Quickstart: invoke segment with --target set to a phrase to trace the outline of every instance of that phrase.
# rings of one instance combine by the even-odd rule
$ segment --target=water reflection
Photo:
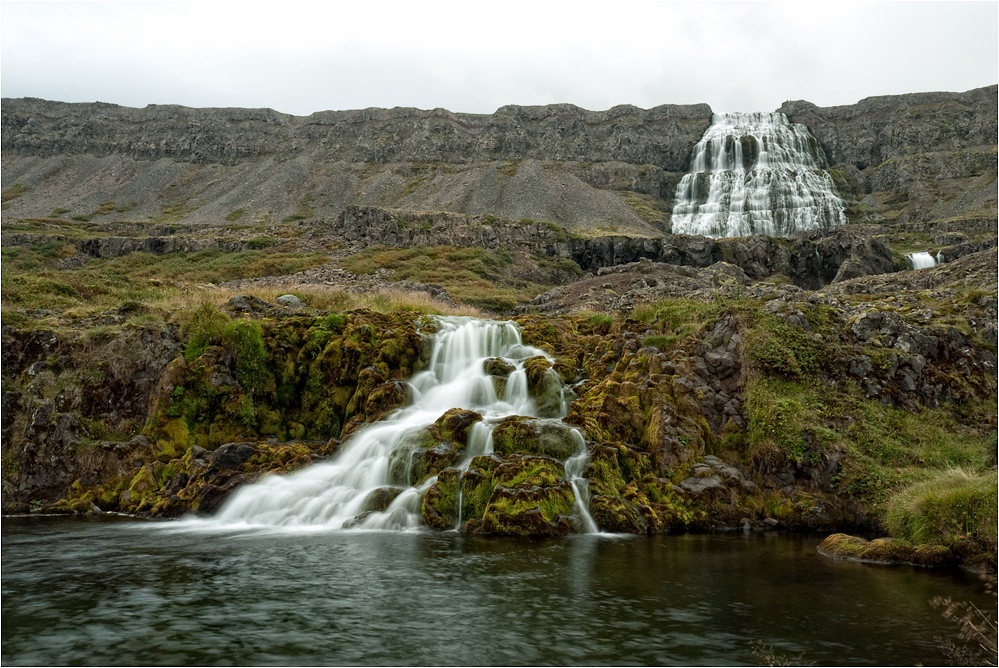
[[[5,665],[52,664],[552,665],[579,664],[735,665],[756,663],[750,643],[757,640],[814,664],[938,664],[945,661],[930,638],[940,632],[940,617],[927,603],[934,595],[949,594],[993,606],[971,577],[831,561],[815,553],[816,538],[706,535],[646,537],[574,536],[561,540],[493,539],[450,533],[363,533],[219,536],[151,531],[137,523],[3,520],[3,599],[2,660]]]

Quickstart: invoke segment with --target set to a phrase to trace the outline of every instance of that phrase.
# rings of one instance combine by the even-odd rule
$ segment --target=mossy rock
[[[600,495],[595,495],[590,497],[589,511],[595,523],[601,531],[613,533],[645,533],[647,526],[641,514],[634,508],[620,497]]]
[[[539,416],[551,418],[559,417],[562,409],[563,393],[563,379],[544,356],[535,356],[526,360],[523,367],[525,372],[529,394],[534,398],[537,403]]]
[[[511,416],[501,421],[493,430],[493,447],[496,452],[503,455],[518,453],[529,453],[549,456],[563,461],[577,453],[579,437],[573,427],[559,420]]]
[[[636,481],[632,480],[621,490],[621,499],[636,511],[641,519],[641,525],[648,533],[658,533],[667,528],[667,518],[662,516],[656,504],[651,502],[644,492],[640,490]]]
[[[455,528],[458,520],[458,494],[461,472],[455,468],[448,468],[443,470],[438,474],[436,482],[429,487],[424,495],[422,505],[422,515],[424,523],[432,529],[443,530]]]
[[[483,369],[486,374],[496,377],[505,378],[509,376],[516,368],[513,364],[502,358],[496,357],[491,357],[483,361]]]
[[[407,485],[418,486],[432,476],[440,474],[444,469],[455,466],[462,457],[461,452],[450,443],[439,443],[433,447],[423,450],[412,452]]]
[[[538,536],[557,536],[569,534],[573,528],[571,518],[575,500],[571,485],[563,480],[552,486],[543,487],[529,484],[521,484],[513,488],[499,485],[494,489],[483,515],[480,530],[484,533],[503,535]]]
[[[565,473],[563,464],[557,460],[546,456],[516,454],[506,458],[491,470],[494,484],[510,487],[522,485],[546,487],[559,484],[565,480]],[[473,464],[480,459],[475,457]]]
[[[402,487],[391,486],[393,487],[381,487],[374,490],[368,495],[361,507],[361,512],[384,512],[399,495],[403,491]]]
[[[386,376],[373,366],[369,366],[362,369],[357,377],[357,383],[355,392],[346,406],[345,415],[347,419],[356,414],[365,412],[365,407],[370,396],[376,387],[380,385],[386,381]]]
[[[451,444],[458,449],[464,449],[468,442],[469,431],[474,424],[482,420],[482,415],[474,411],[457,408],[452,408],[445,412],[430,428],[430,434],[439,441]]]
[[[411,400],[411,393],[409,385],[401,381],[393,379],[383,383],[374,388],[368,396],[364,406],[365,418],[367,422],[373,422],[382,419],[389,413],[401,407],[409,404]]]
[[[589,463],[582,476],[588,480],[589,488],[592,494],[602,496],[615,497],[619,496],[619,491],[626,484],[618,463],[618,448],[608,445],[596,445],[589,452]]]
[[[890,564],[910,564],[925,567],[939,567],[953,565],[958,559],[948,547],[937,545],[913,545],[907,542],[890,538],[880,538],[869,541],[862,538],[840,533],[828,536],[818,547],[818,551],[826,557]]]

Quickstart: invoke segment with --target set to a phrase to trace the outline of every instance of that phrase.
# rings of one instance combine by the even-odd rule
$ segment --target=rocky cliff
[[[665,105],[646,110],[624,105],[596,113],[570,105],[503,107],[488,116],[401,108],[322,112],[299,118],[264,109],[195,109],[163,104],[136,109],[101,103],[71,104],[32,99],[5,99],[1,108],[5,216],[200,223],[273,223],[334,218],[350,205],[375,205],[417,211],[444,211],[552,221],[582,233],[654,236],[669,231],[675,188],[687,168],[692,149],[711,121],[708,105]],[[997,91],[995,86],[962,93],[937,93],[871,98],[851,106],[820,108],[806,102],[788,102],[780,110],[809,127],[827,153],[838,188],[849,201],[851,222],[922,222],[948,218],[995,217]]]
[[[995,218],[996,210],[997,87],[991,86],[960,93],[927,93],[867,98],[854,105],[820,108],[806,101],[787,102],[780,108],[792,121],[805,124],[822,145],[841,192],[855,203],[850,213],[854,219],[886,221],[923,221],[953,218]]]
[[[711,120],[708,105],[665,105],[648,110],[623,105],[603,112],[590,112],[571,105],[502,108],[492,115],[456,114],[445,110],[377,109],[317,113],[305,118],[285,115],[270,110],[204,109],[152,105],[140,110],[105,104],[70,104],[28,99],[3,101],[4,184],[17,182],[35,190],[12,209],[22,216],[44,216],[59,208],[72,215],[88,216],[107,201],[131,208],[129,218],[177,214],[186,220],[209,222],[245,216],[249,220],[334,216],[350,203],[388,204],[402,208],[505,214],[586,226],[613,225],[636,234],[652,230],[647,221],[663,226],[673,187],[687,167],[690,151]]]

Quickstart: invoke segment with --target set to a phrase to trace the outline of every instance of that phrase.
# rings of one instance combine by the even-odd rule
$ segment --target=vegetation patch
[[[511,270],[513,259],[508,251],[477,248],[459,248],[447,246],[421,247],[409,248],[370,247],[339,262],[342,267],[356,274],[372,274],[381,269],[391,272],[392,279],[444,286],[452,297],[467,304],[490,311],[501,312],[512,310],[517,304],[527,302],[543,289],[541,285],[515,278]]]

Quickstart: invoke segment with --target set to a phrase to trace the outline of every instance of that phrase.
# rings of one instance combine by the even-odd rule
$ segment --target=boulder
[[[560,420],[524,417],[520,416],[509,416],[498,423],[493,431],[493,447],[496,452],[503,455],[510,455],[516,453],[528,453],[548,456],[563,461],[576,453],[579,448],[579,441],[581,437],[576,429]]]

